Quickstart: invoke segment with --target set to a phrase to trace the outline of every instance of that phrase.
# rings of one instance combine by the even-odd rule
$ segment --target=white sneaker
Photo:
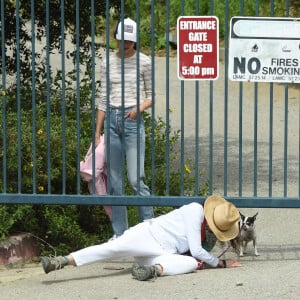
[[[108,241],[109,242],[117,239],[117,238],[121,236],[121,235],[114,234]]]

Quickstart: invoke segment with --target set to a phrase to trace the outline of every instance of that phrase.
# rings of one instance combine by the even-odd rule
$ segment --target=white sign
[[[254,17],[232,17],[230,24],[230,38],[228,75],[230,80],[237,81],[266,82],[275,82],[300,83],[300,18],[276,18]]]

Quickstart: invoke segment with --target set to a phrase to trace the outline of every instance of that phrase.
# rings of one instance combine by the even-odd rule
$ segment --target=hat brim
[[[239,231],[239,227],[238,220],[229,230],[225,231],[220,231],[216,225],[215,225],[213,216],[214,212],[214,209],[219,205],[223,204],[228,201],[226,200],[220,196],[216,195],[212,195],[207,198],[204,203],[204,215],[209,227],[213,232],[219,241],[226,241],[230,240],[234,238],[238,235]]]
[[[136,43],[136,36],[132,34],[128,34],[124,33],[124,41],[130,41]],[[116,34],[116,39],[120,41],[122,40],[121,34]]]

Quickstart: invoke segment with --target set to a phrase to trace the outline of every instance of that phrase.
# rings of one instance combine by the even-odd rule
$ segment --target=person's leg
[[[137,264],[133,266],[133,272],[139,275],[137,279],[141,280],[145,280],[150,279],[156,276],[160,276],[175,275],[184,274],[193,272],[198,268],[198,263],[196,259],[190,256],[181,255],[177,254],[164,254],[159,256],[153,257],[136,257],[135,260]]]
[[[193,272],[197,269],[198,265],[198,263],[196,259],[190,256],[181,255],[177,254],[173,254],[171,255],[167,254],[159,257],[154,258],[152,262],[152,264],[159,264],[163,267],[163,271],[161,275],[176,275],[189,273]]]
[[[122,143],[121,139],[122,133],[121,124],[121,110],[110,110],[110,123],[108,126],[108,122],[106,119],[106,127],[109,128],[109,140],[106,133],[106,144],[107,162],[109,158],[109,163],[107,163],[107,171],[109,179],[110,185],[107,192],[111,195],[122,195],[123,182],[124,166],[122,151]],[[121,236],[128,227],[128,223],[127,212],[126,206],[112,206],[112,218],[111,220],[113,229],[115,236]]]
[[[125,231],[124,234],[117,239],[100,245],[93,246],[71,253],[75,261],[77,266],[94,263],[94,262],[99,261],[113,259],[117,259],[126,257],[153,256],[161,256],[164,252],[163,248],[160,245],[153,237],[149,229],[150,225],[149,222],[144,222],[136,225]]]
[[[137,121],[128,119],[125,120],[125,143],[127,164],[128,172],[128,176],[129,182],[132,188],[134,193],[143,196],[149,196],[150,194],[149,187],[144,183],[145,175],[144,169],[145,151],[145,139],[144,122],[141,116],[141,120],[139,130],[139,149],[137,148],[138,134],[137,136],[138,125]],[[140,221],[143,221],[154,217],[153,208],[152,206],[138,206],[139,217]],[[139,167],[139,175],[138,172],[138,165]],[[138,157],[139,157],[139,162],[137,161]],[[138,155],[138,149],[139,151],[139,156]]]
[[[63,257],[62,256],[53,258],[41,257],[41,260],[45,273],[62,268],[66,265],[80,266],[93,263],[99,261],[129,257],[144,256],[159,256],[163,254],[164,250],[160,245],[153,237],[150,231],[150,222],[143,222],[125,231],[124,234],[117,239],[98,245],[91,246],[71,253],[67,256]]]

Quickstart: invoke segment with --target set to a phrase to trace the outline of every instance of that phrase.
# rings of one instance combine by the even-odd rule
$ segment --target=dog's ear
[[[258,211],[253,217],[256,221],[256,218],[258,214]]]
[[[242,220],[246,219],[245,218],[245,216],[240,212],[239,212]]]

